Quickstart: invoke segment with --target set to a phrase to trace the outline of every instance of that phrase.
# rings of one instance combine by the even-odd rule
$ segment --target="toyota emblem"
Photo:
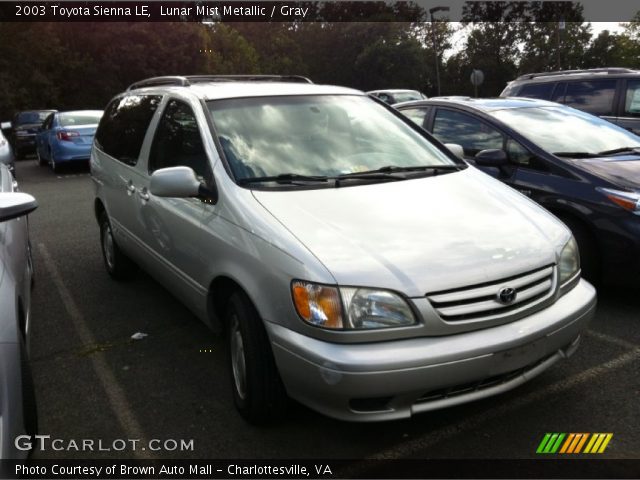
[[[516,299],[517,293],[516,289],[509,287],[502,287],[497,294],[497,300],[501,303],[505,305],[509,305],[513,303]]]

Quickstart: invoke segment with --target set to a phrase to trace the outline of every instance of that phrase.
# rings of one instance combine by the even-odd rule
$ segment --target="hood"
[[[640,156],[636,155],[629,155],[589,159],[574,160],[575,164],[580,167],[599,177],[604,179],[618,186],[634,190],[640,190]]]
[[[511,276],[556,262],[556,251],[569,237],[569,231],[553,216],[514,190],[471,167],[463,171],[432,177],[403,181],[329,189],[286,191],[253,191],[255,198],[321,261],[340,285],[367,286],[397,290],[413,298],[430,292],[476,284]]]

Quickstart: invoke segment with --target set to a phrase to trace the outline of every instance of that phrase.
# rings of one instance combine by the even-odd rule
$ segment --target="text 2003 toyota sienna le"
[[[96,194],[95,205],[106,269],[117,279],[129,273],[133,261],[143,267],[214,329],[223,329],[228,335],[232,384],[236,405],[243,416],[254,423],[270,419],[284,410],[287,395],[329,416],[354,421],[389,420],[489,396],[516,387],[574,351],[595,307],[595,290],[581,278],[576,244],[565,226],[530,200],[454,157],[445,147],[390,109],[360,92],[345,88],[315,85],[293,77],[199,77],[156,77],[133,85],[109,103],[96,134],[90,166]]]

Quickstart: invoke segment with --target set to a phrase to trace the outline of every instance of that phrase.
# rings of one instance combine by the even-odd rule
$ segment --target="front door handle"
[[[144,189],[139,190],[138,194],[140,198],[144,201],[148,201],[150,199],[150,195],[148,193],[146,188],[142,188]]]
[[[128,193],[128,195],[131,195],[135,193],[136,189],[136,188],[131,180],[129,180],[126,185],[126,189]]]

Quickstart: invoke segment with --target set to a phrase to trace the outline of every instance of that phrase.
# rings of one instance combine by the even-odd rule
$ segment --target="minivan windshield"
[[[282,176],[300,180],[304,176],[306,181],[362,174],[382,169],[386,171],[409,170],[416,172],[427,169],[455,170],[456,166],[463,168],[464,164],[458,164],[405,122],[367,96],[345,95],[300,95],[276,97],[253,97],[241,99],[218,100],[207,102],[221,145],[236,180]]]
[[[585,156],[602,154],[636,148],[640,148],[640,137],[601,118],[568,107],[558,106],[556,107],[534,107],[505,109],[487,112],[549,152],[567,156]]]

